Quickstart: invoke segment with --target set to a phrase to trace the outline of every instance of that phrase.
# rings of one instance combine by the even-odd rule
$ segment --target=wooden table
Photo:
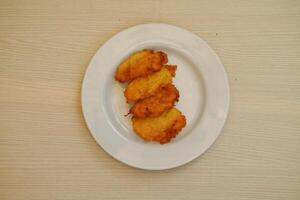
[[[15,199],[101,199],[105,200],[114,199],[198,199],[212,200],[237,199],[300,199],[300,1],[287,0],[277,1],[237,1],[233,0],[191,1],[98,1],[94,0],[70,1],[19,1],[1,0],[0,5],[0,195],[0,200]],[[223,132],[214,145],[204,155],[192,162],[179,168],[165,171],[147,171],[131,168],[113,159],[98,146],[91,136],[85,124],[81,110],[80,97],[81,83],[88,63],[98,48],[113,35],[126,28],[138,24],[150,22],[163,22],[183,27],[197,34],[208,42],[221,58],[228,74],[231,90],[231,105],[229,118]]]

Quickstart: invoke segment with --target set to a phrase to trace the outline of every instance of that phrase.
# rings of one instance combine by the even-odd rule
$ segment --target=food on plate
[[[162,86],[154,95],[139,101],[130,109],[130,113],[135,117],[145,118],[146,117],[157,117],[163,113],[164,112],[172,108],[173,107],[175,102],[178,101],[179,96],[179,92],[173,84],[167,84],[169,85]]]
[[[145,77],[136,78],[131,82],[130,82],[125,91],[124,94],[126,98],[128,103],[132,103],[137,101],[141,99],[144,99],[153,95],[159,90],[159,88],[168,84],[172,83],[172,74],[174,74],[174,67],[170,68],[163,67],[160,71],[156,72],[153,73]]]
[[[147,141],[156,141],[162,144],[169,142],[172,138],[176,137],[176,136],[186,124],[186,120],[184,115],[177,109],[176,108],[172,108],[172,109],[165,112],[159,116],[158,117],[154,117],[140,118],[134,117],[132,118],[133,128],[136,133],[142,138]]]
[[[126,116],[130,114],[132,115],[132,121],[133,129],[136,133],[138,135],[146,141],[154,141],[163,144],[167,143],[179,133],[186,125],[186,118],[178,109],[174,108],[175,103],[179,98],[179,92],[176,87],[172,84],[172,78],[176,76],[177,65],[168,65],[168,58],[167,54],[161,51],[156,51],[149,49],[145,49],[132,54],[119,65],[115,73],[115,79],[122,83],[129,82],[124,92],[127,103],[133,104]]]
[[[138,77],[145,76],[150,74],[153,72],[160,70],[163,66],[165,64],[169,61],[166,54],[160,51],[156,51],[149,49],[144,49],[146,50],[139,51],[131,55],[124,61],[119,65],[116,71],[115,75],[115,79],[121,82],[131,81],[132,80]]]

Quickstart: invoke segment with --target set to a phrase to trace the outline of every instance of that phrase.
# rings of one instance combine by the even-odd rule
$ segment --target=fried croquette
[[[175,108],[173,108],[170,110],[165,112],[161,115],[158,117],[138,118],[134,117],[132,118],[133,128],[136,133],[142,138],[147,141],[156,141],[161,143],[162,144],[169,142],[172,138],[176,137],[176,136],[186,124],[186,120],[184,115],[182,115],[180,111]]]
[[[138,77],[145,76],[161,69],[163,65],[167,63],[168,59],[166,54],[160,51],[155,52],[155,51],[147,49],[143,50],[135,53],[130,56],[118,66],[118,67],[115,74],[115,79],[121,82],[131,81],[132,80]]]
[[[130,113],[135,117],[141,117],[139,118],[150,117],[157,117],[163,113],[163,112],[168,110],[172,108],[174,105],[175,101],[178,101],[179,95],[179,93],[175,86],[171,84],[168,84],[168,85],[161,87],[154,95],[147,98],[139,101],[130,109]]]
[[[126,98],[128,103],[136,102],[137,101],[141,99],[144,99],[151,96],[155,94],[159,88],[172,82],[172,73],[174,72],[170,72],[167,67],[166,69],[165,67],[159,71],[149,75],[147,77],[143,77],[137,78],[130,82],[125,91],[124,94]]]

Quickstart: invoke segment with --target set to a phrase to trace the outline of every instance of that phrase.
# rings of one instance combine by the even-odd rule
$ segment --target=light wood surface
[[[300,1],[295,0],[277,1],[237,1],[233,0],[191,1],[98,1],[94,0],[36,1],[31,0],[23,1],[0,0],[0,196],[0,200],[31,199],[138,199],[203,199],[207,200],[279,199],[300,199]],[[113,159],[98,146],[91,136],[85,124],[81,110],[80,97],[81,84],[88,62],[99,47],[114,34],[130,26],[150,22],[163,22],[183,27],[197,34],[208,42],[220,57],[227,70],[231,89],[231,103],[230,114],[223,132],[214,145],[202,156],[189,164],[173,170],[153,172],[131,168]]]

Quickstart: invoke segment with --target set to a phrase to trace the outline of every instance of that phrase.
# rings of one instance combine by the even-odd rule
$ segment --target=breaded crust
[[[164,112],[172,108],[173,107],[175,102],[178,101],[179,95],[179,93],[175,86],[171,84],[169,84],[160,88],[154,95],[142,100],[138,101],[130,110],[130,112],[134,117],[138,117],[142,118],[147,117],[156,117],[160,115]]]
[[[147,49],[143,50],[135,53],[130,56],[119,65],[115,73],[115,79],[121,82],[131,81],[132,80],[138,77],[145,76],[161,69],[163,65],[167,63],[168,59],[166,54],[160,51],[155,52],[155,51]]]
[[[184,115],[182,115],[180,111],[175,108],[170,109],[172,110],[167,111],[158,117],[138,118],[134,117],[132,118],[133,128],[136,133],[142,138],[147,141],[156,141],[161,143],[162,144],[169,142],[172,138],[176,137],[176,136],[186,124],[186,120]]]
[[[175,77],[177,68],[177,65],[164,65],[165,68],[169,70],[172,76]]]
[[[135,102],[141,99],[144,99],[153,95],[160,89],[160,87],[164,86],[171,83],[172,81],[172,74],[168,69],[164,67],[159,71],[149,75],[147,77],[143,77],[137,78],[130,82],[125,91],[124,94],[128,103],[130,103]]]

